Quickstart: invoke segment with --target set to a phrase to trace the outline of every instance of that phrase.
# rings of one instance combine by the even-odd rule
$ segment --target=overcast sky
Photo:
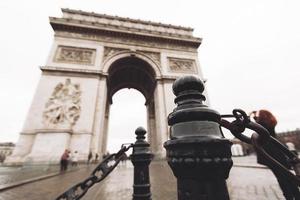
[[[282,0],[254,0],[250,1],[230,0],[209,0],[186,1],[166,0],[162,1],[154,0],[150,1],[132,0],[100,0],[96,1],[88,0],[28,0],[24,1],[8,0],[1,0],[0,5],[0,22],[1,26],[0,49],[1,60],[0,89],[1,100],[0,109],[0,142],[7,141],[17,142],[18,135],[21,130],[40,76],[39,66],[46,64],[46,60],[53,40],[53,31],[49,23],[48,16],[62,17],[61,8],[68,8],[132,18],[192,27],[194,28],[194,36],[204,38],[199,50],[199,58],[202,70],[207,81],[207,85],[211,106],[223,114],[231,112],[233,108],[241,108],[248,112],[263,108],[271,110],[278,119],[277,131],[293,130],[300,127],[299,97],[300,79],[300,1]],[[132,122],[145,123],[145,118],[141,120],[140,113],[146,113],[143,106],[144,100],[139,93],[136,98],[131,98],[131,102],[136,100],[132,107],[128,106],[126,95],[132,96],[129,92],[119,92],[114,98],[111,116],[111,124],[130,124],[135,127]],[[121,115],[127,111],[120,103],[118,99],[125,103],[126,107],[132,109],[137,105],[141,105],[136,111],[137,118],[128,117],[121,121],[114,117],[114,108]]]

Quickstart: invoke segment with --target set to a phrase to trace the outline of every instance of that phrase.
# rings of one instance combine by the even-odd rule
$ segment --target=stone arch
[[[112,64],[113,63],[118,60],[127,57],[136,57],[144,61],[150,65],[154,71],[155,73],[156,78],[158,78],[162,75],[160,67],[153,59],[141,52],[131,51],[122,51],[117,53],[116,53],[104,60],[102,72],[103,70],[103,73],[108,74],[108,71]]]
[[[145,104],[147,112],[147,135],[153,152],[160,157],[164,155],[162,144],[165,139],[166,138],[161,136],[161,131],[157,130],[164,128],[166,125],[162,123],[158,116],[161,115],[164,104],[163,105],[158,102],[161,94],[157,88],[158,83],[157,81],[161,76],[161,71],[157,63],[146,55],[140,52],[128,51],[123,51],[106,58],[103,64],[103,72],[106,76],[107,92],[106,112],[104,120],[105,128],[103,137],[99,140],[98,144],[103,144],[100,152],[106,152],[108,133],[108,126],[110,107],[113,95],[118,91],[124,88],[133,88],[142,93],[146,100]]]
[[[199,68],[197,49],[201,43],[201,38],[193,37],[193,29],[169,25],[165,25],[138,20],[134,20],[73,10],[63,9],[63,18],[51,18],[50,23],[55,33],[52,48],[45,66],[41,67],[42,73],[41,78],[17,144],[7,163],[21,163],[26,162],[47,163],[52,162],[57,164],[64,149],[79,150],[79,160],[85,160],[90,152],[101,156],[106,150],[107,131],[110,104],[108,100],[114,92],[109,87],[108,80],[114,63],[126,58],[134,58],[142,61],[147,69],[144,74],[151,71],[150,79],[155,83],[147,94],[145,87],[132,83],[128,85],[124,84],[114,88],[116,91],[123,87],[134,87],[143,93],[147,98],[146,103],[148,122],[148,140],[152,146],[152,152],[157,156],[164,157],[165,153],[163,142],[167,140],[169,131],[167,121],[167,116],[174,108],[172,84],[176,78],[185,74],[198,75],[203,78]],[[51,97],[52,92],[58,83],[63,82],[68,78],[72,79],[72,83],[80,85],[80,116],[76,123],[70,124],[63,123],[49,126],[43,122],[43,114],[45,110],[45,106]],[[104,26],[98,26],[94,20],[103,22]],[[119,26],[111,25],[117,21]],[[79,17],[83,20],[73,21]]]
[[[145,61],[135,56],[128,57],[123,57],[116,60],[112,63],[108,69],[107,74],[108,74],[107,79],[108,99],[112,104],[112,97],[115,93],[121,89],[126,88],[132,88],[136,89],[141,92],[144,96],[146,100],[146,104],[151,101],[152,96],[153,98],[153,93],[156,86],[156,75],[151,65],[150,65]]]

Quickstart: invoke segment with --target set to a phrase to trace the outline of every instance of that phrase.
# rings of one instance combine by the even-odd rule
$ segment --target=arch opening
[[[122,58],[112,63],[108,71],[107,85],[108,87],[108,99],[112,105],[112,96],[119,90],[125,88],[129,88],[127,89],[133,88],[141,92],[144,96],[146,100],[146,105],[152,99],[154,90],[156,85],[155,73],[150,64],[143,60],[134,56]]]
[[[147,109],[144,103],[145,99],[143,95],[138,90],[132,89],[121,89],[114,94],[113,97],[114,105],[113,103],[110,107],[109,122],[108,126],[107,149],[110,153],[118,151],[123,143],[130,143],[134,142],[136,137],[134,133],[136,128],[140,126],[147,127]]]
[[[130,56],[123,57],[112,62],[107,71],[108,74],[107,79],[107,97],[108,105],[106,103],[104,136],[103,139],[102,152],[105,152],[114,148],[119,147],[121,143],[132,142],[135,140],[134,132],[137,127],[142,126],[147,129],[147,138],[150,143],[157,147],[154,134],[156,130],[155,122],[154,91],[156,87],[156,72],[152,65],[145,60],[136,56],[132,55]],[[113,129],[120,127],[121,125],[123,128],[119,130],[125,134],[119,133],[119,131]],[[117,101],[117,105],[113,104],[113,100]],[[128,98],[118,98],[124,95]],[[136,102],[137,98],[141,101]],[[121,138],[126,135],[126,138]],[[131,90],[126,90],[125,88],[129,89]],[[144,105],[141,104],[142,101]]]

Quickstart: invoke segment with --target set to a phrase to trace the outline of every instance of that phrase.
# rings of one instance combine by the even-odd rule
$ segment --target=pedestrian
[[[78,164],[78,152],[77,151],[73,151],[75,152],[73,153],[71,158],[72,166],[77,166]]]
[[[92,158],[92,152],[90,151],[88,155],[88,159],[87,164],[89,164]]]
[[[257,152],[257,161],[258,163],[266,166],[271,169],[271,170],[277,179],[278,182],[281,189],[286,200],[300,200],[300,194],[298,186],[291,181],[279,171],[275,168],[273,164],[262,155],[261,153]],[[270,111],[266,110],[261,110],[257,111],[253,111],[249,116],[253,115],[254,120],[268,130],[271,136],[275,138],[276,138],[275,127],[277,125],[277,121],[273,114]],[[291,166],[288,160],[288,157],[284,154],[275,146],[272,143],[268,143],[263,146],[265,151],[277,161],[285,167],[291,170]]]
[[[3,163],[6,158],[6,155],[4,154],[0,154],[0,163]]]
[[[68,149],[66,149],[62,155],[60,161],[60,171],[63,172],[67,170],[68,165],[69,153],[70,153]]]
[[[99,162],[98,161],[99,156],[97,152],[95,155],[95,163]]]

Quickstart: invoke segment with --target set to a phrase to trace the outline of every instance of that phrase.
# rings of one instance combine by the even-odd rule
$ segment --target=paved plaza
[[[32,178],[37,177],[49,175],[53,174],[57,174],[58,170],[59,170],[59,166],[26,166],[24,167],[0,167],[0,187],[18,182],[25,181]]]
[[[231,200],[273,200],[284,199],[276,180],[270,170],[257,165],[251,165],[251,158],[244,158],[237,159],[241,162],[232,168],[229,178],[227,182]],[[28,200],[53,199],[68,188],[76,183],[81,181],[88,176],[95,165],[85,165],[73,169],[69,172],[26,184],[11,188],[6,190],[0,191],[0,200],[14,200],[23,199]],[[111,200],[122,199],[127,200],[132,198],[133,170],[131,163],[128,160],[126,164],[121,164],[102,182],[92,187],[82,199],[87,200],[99,199],[104,200]],[[153,161],[150,166],[151,184],[151,189],[154,200],[172,200],[177,199],[176,188],[176,180],[166,162],[160,161]],[[11,176],[18,180],[22,180],[22,176],[28,178],[29,175],[23,174],[19,168],[14,175],[11,174],[6,177],[2,174],[1,180]],[[52,168],[50,170],[46,170],[49,175],[56,169]],[[1,185],[6,182],[2,180]],[[8,181],[13,182],[13,178]],[[242,165],[248,163],[250,165]],[[33,171],[30,175],[34,175]],[[42,173],[38,171],[36,173]]]

